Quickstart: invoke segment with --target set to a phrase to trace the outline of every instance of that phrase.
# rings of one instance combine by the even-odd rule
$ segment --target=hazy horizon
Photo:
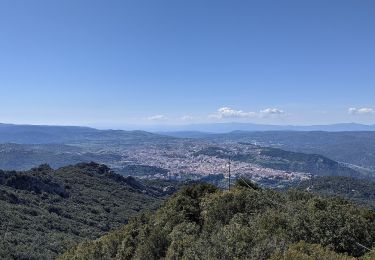
[[[347,122],[332,124],[306,124],[302,125],[292,124],[258,124],[246,122],[237,122],[234,121],[230,122],[202,123],[169,124],[162,124],[124,125],[113,126],[111,127],[100,125],[95,125],[51,124],[16,124],[8,122],[0,122],[0,125],[29,126],[66,127],[87,127],[102,130],[123,130],[128,131],[139,130],[153,132],[194,132],[221,133],[230,132],[238,130],[249,131],[328,131],[375,131],[375,124],[360,124],[352,122]]]

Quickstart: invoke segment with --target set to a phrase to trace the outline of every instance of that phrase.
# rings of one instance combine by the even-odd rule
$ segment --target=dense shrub
[[[253,259],[321,259],[349,259],[365,255],[366,251],[360,244],[370,248],[375,241],[375,215],[373,211],[356,206],[344,200],[335,198],[325,198],[304,192],[294,191],[284,194],[238,184],[229,191],[221,191],[210,185],[198,184],[186,188],[171,197],[155,214],[136,218],[120,230],[109,234],[98,240],[80,245],[64,254],[60,259],[89,259],[93,257],[105,259]]]
[[[100,237],[106,232],[118,228],[127,223],[129,217],[134,216],[143,210],[154,210],[159,206],[165,195],[161,187],[152,187],[134,178],[130,179],[115,174],[106,166],[94,163],[83,163],[54,170],[46,165],[25,172],[5,171],[0,171],[0,259],[52,259],[73,246],[85,240],[90,240]],[[117,252],[117,248],[122,242],[122,237],[115,239],[117,232],[110,237],[113,244],[104,244],[103,249],[111,256],[113,252]],[[117,245],[114,241],[119,241]]]

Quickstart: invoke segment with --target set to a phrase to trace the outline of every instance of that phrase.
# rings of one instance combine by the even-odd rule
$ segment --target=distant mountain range
[[[9,142],[22,144],[73,143],[85,141],[88,142],[99,139],[103,141],[110,141],[117,140],[121,142],[132,140],[143,141],[143,142],[153,140],[173,137],[194,138],[204,138],[214,133],[227,133],[235,131],[247,131],[251,132],[262,131],[325,131],[330,132],[353,131],[375,131],[375,125],[368,125],[352,123],[346,123],[327,125],[314,125],[306,126],[284,125],[271,125],[247,123],[238,123],[235,122],[231,123],[197,124],[175,126],[173,125],[146,127],[139,127],[140,130],[133,130],[129,131],[121,130],[101,130],[89,127],[73,126],[26,125],[6,124],[0,123],[0,143],[9,143]]]
[[[344,123],[325,125],[308,125],[304,126],[294,125],[273,125],[263,124],[243,123],[239,123],[234,122],[230,123],[224,123],[202,124],[196,124],[176,126],[161,126],[150,128],[144,129],[148,131],[159,132],[178,132],[182,131],[187,132],[195,132],[224,133],[238,130],[245,131],[328,131],[332,132],[347,131],[375,131],[375,125],[368,125],[353,123]]]
[[[100,130],[88,127],[72,126],[58,126],[36,125],[26,125],[4,124],[0,124],[0,143],[38,144],[48,144],[52,143],[59,144],[91,143],[99,140],[102,142],[112,142],[114,141],[122,143],[131,142],[146,142],[151,140],[154,141],[163,137],[160,135],[138,130],[131,131],[117,130]]]
[[[109,164],[113,167],[113,163],[123,160],[122,151],[132,148],[147,148],[151,147],[163,149],[168,146],[175,147],[185,142],[211,142],[215,143],[232,142],[238,142],[249,143],[266,147],[280,148],[287,151],[322,155],[336,161],[363,167],[367,169],[356,168],[357,172],[363,170],[366,175],[369,167],[372,173],[375,169],[375,126],[354,124],[341,124],[321,126],[280,126],[232,123],[206,125],[212,128],[205,128],[210,132],[202,132],[185,129],[185,131],[152,133],[139,130],[130,131],[118,130],[100,130],[88,127],[66,126],[51,126],[0,124],[0,164],[3,169],[27,169],[43,163],[48,163],[54,168],[69,164],[93,161]],[[182,140],[181,138],[195,138],[200,140],[186,139]],[[199,129],[204,129],[196,125],[190,125]],[[232,129],[237,131],[225,132]],[[317,131],[318,129],[327,131]]]
[[[169,133],[179,137],[191,137],[199,138],[216,143],[233,142],[251,143],[259,146],[280,148],[287,151],[300,152],[310,154],[319,154],[339,162],[343,162],[359,166],[372,168],[372,172],[375,168],[375,131],[357,131],[335,132],[313,131],[232,131],[234,132],[219,134],[212,134],[202,133],[201,136],[196,132],[192,136],[191,132],[185,132]]]

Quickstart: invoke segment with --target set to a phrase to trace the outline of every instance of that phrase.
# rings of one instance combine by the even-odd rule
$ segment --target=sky
[[[234,0],[101,0],[0,0],[0,122],[11,123],[71,125],[85,125],[106,128],[124,128],[131,126],[227,122],[241,122],[302,125],[353,122],[375,125],[375,1],[369,0],[308,0],[304,1]]]

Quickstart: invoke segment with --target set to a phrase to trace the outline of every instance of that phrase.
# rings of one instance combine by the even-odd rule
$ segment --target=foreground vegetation
[[[199,184],[186,187],[172,197],[154,214],[140,214],[119,230],[111,232],[97,240],[83,243],[65,253],[60,259],[236,259],[353,259],[358,256],[367,259],[374,259],[374,253],[364,248],[371,248],[375,241],[375,215],[372,210],[360,207],[338,198],[326,198],[309,193],[293,190],[286,193],[280,193],[270,190],[264,190],[248,182],[240,181],[229,191],[222,191],[209,184]]]
[[[108,167],[94,163],[83,163],[72,166],[64,167],[57,170],[52,169],[46,164],[26,172],[0,171],[0,259],[52,259],[78,243],[88,239],[95,239],[107,232],[126,224],[129,218],[144,210],[152,210],[157,208],[168,194],[163,191],[163,184],[153,185],[148,185],[130,177],[126,178],[112,172]]]

